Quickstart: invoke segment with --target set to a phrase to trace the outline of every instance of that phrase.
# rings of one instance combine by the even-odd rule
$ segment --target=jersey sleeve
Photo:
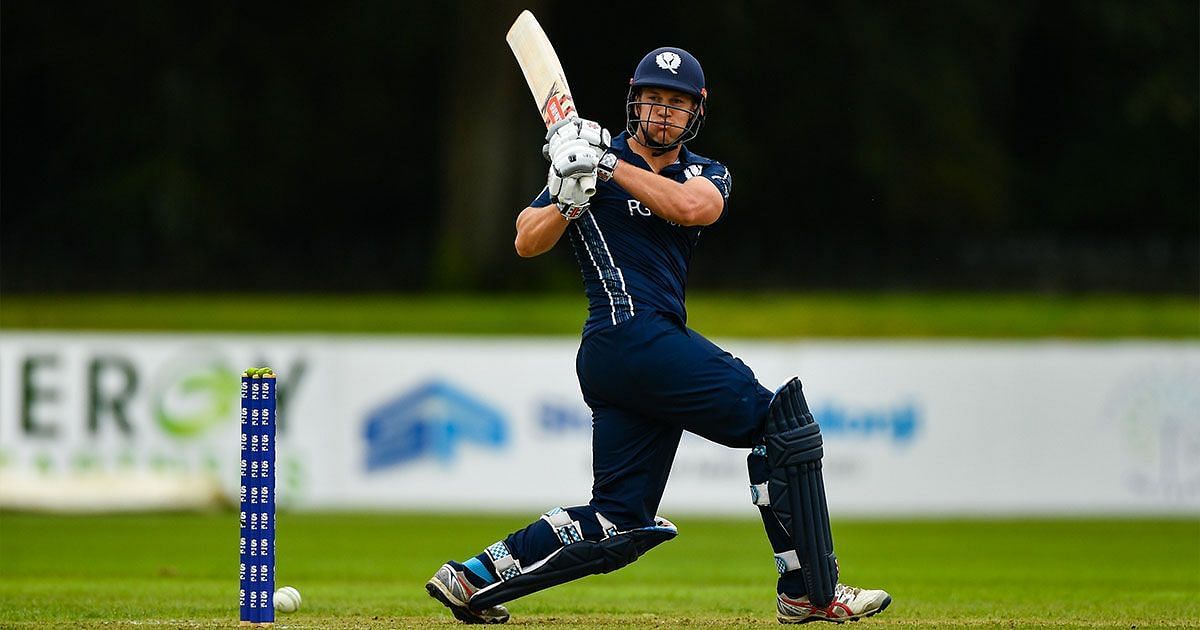
[[[702,169],[700,176],[705,178],[714,184],[723,197],[724,204],[722,208],[722,212],[716,221],[723,219],[729,206],[729,200],[732,184],[732,178],[729,169],[725,166],[717,162],[711,162]]]
[[[542,207],[549,206],[552,202],[551,197],[548,191],[548,188],[544,188],[541,192],[533,201],[530,205],[533,207]]]
[[[700,174],[711,181],[721,193],[725,201],[727,207],[731,190],[732,182],[731,175],[729,169],[720,163],[714,162],[705,166]]]

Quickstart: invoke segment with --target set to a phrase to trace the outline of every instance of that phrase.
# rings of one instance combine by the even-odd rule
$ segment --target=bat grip
[[[578,177],[578,183],[579,187],[585,195],[592,196],[596,191],[596,177],[593,175],[586,175],[588,176]]]

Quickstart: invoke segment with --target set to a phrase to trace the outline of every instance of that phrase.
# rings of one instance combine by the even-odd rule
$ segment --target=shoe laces
[[[838,583],[835,587],[834,593],[835,599],[844,603],[848,602],[856,597],[860,593],[862,589]]]

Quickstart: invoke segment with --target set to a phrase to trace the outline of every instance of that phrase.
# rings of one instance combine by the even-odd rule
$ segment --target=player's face
[[[652,142],[662,145],[670,144],[684,133],[696,106],[694,97],[684,92],[667,88],[653,87],[644,87],[637,99],[641,104],[637,105],[638,111],[638,118],[642,120],[641,133]]]

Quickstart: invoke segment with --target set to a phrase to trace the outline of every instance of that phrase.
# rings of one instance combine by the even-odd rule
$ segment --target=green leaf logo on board
[[[169,364],[162,372],[154,392],[154,412],[156,420],[166,433],[178,438],[191,438],[202,434],[211,428],[226,422],[235,421],[238,407],[239,377],[221,358],[190,355]]]

